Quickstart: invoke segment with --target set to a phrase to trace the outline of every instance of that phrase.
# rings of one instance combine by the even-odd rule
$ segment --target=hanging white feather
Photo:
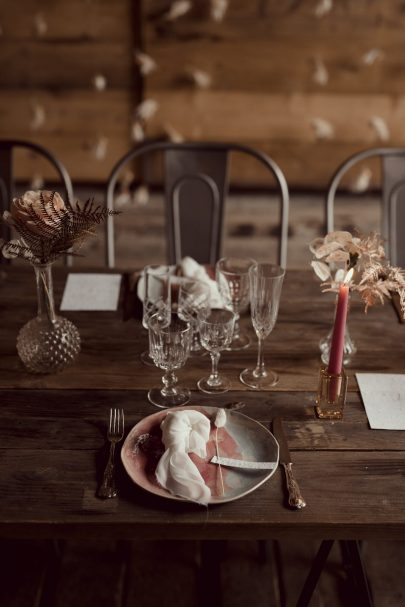
[[[44,106],[34,100],[32,103],[32,117],[30,123],[30,129],[34,131],[39,130],[44,124],[46,120],[46,114]]]
[[[364,167],[356,176],[350,184],[350,190],[354,192],[358,193],[366,191],[369,187],[371,182],[372,176],[372,172],[370,168]]]
[[[139,121],[135,120],[132,126],[132,139],[133,141],[138,142],[144,141],[145,137],[145,134],[144,129],[142,125]]]
[[[163,129],[169,140],[174,143],[180,143],[184,142],[184,138],[171,124],[167,123],[163,125]]]
[[[329,80],[329,73],[323,60],[319,58],[314,58],[314,69],[312,78],[315,83],[321,86],[326,86]]]
[[[202,89],[207,89],[211,87],[212,81],[211,75],[207,72],[203,70],[194,67],[186,68],[186,74],[188,78],[197,88]]]
[[[228,8],[228,0],[210,0],[210,16],[212,20],[216,22],[220,22],[224,19],[226,12]]]
[[[191,2],[188,0],[175,0],[171,5],[169,11],[165,15],[165,19],[169,21],[173,21],[184,15],[190,11],[192,6]]]
[[[150,120],[154,115],[156,113],[159,106],[158,102],[152,99],[146,99],[137,106],[136,111],[136,116],[140,121],[146,122]]]
[[[127,206],[131,205],[131,195],[129,191],[123,191],[118,194],[114,199],[114,208],[117,209]]]
[[[92,81],[93,87],[98,91],[103,91],[106,89],[107,85],[107,80],[106,78],[103,74],[99,73],[93,76]]]
[[[333,7],[333,0],[320,0],[315,8],[314,13],[316,17],[321,18],[323,17],[331,11]]]
[[[155,60],[151,56],[144,53],[136,49],[134,52],[135,61],[139,68],[140,72],[143,76],[147,76],[157,68],[157,64]]]
[[[30,189],[36,191],[34,190],[39,190],[43,188],[44,184],[44,179],[42,175],[38,173],[35,173],[32,178],[30,182]]]
[[[150,199],[150,194],[148,186],[144,184],[140,184],[134,191],[132,197],[132,204],[135,206],[146,206]]]
[[[316,138],[322,140],[329,139],[333,138],[334,134],[334,129],[333,124],[323,118],[315,117],[310,122],[315,134]]]
[[[38,37],[41,37],[45,35],[48,29],[48,25],[43,14],[41,13],[37,13],[34,17],[34,26],[35,32]]]
[[[223,427],[226,425],[227,417],[225,409],[221,408],[219,408],[217,412],[216,416],[214,420],[214,425],[218,428]]]
[[[363,54],[361,60],[364,65],[369,66],[373,65],[376,61],[382,59],[383,57],[383,53],[380,49],[376,48],[373,48]]]
[[[372,116],[369,120],[369,124],[374,130],[377,136],[380,141],[388,141],[390,138],[390,132],[388,126],[386,122],[382,117],[378,116]]]
[[[103,136],[99,136],[93,147],[93,154],[96,160],[100,161],[104,160],[107,154],[107,150],[109,141],[107,137]]]

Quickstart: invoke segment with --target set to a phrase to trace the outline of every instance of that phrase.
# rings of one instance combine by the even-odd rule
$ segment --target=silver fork
[[[122,440],[124,433],[124,409],[110,408],[109,426],[107,436],[110,443],[110,449],[109,458],[104,472],[103,481],[98,492],[98,496],[102,498],[111,498],[117,495],[115,484],[114,469],[114,464],[115,444]]]

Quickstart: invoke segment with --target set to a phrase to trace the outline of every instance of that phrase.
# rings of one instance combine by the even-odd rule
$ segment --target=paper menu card
[[[371,429],[405,430],[405,375],[397,374],[357,373],[356,376]]]
[[[122,276],[119,274],[70,273],[68,276],[65,287],[60,308],[61,311],[113,311],[117,310]]]

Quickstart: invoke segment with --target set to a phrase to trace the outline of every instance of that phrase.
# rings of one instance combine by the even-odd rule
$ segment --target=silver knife
[[[293,466],[285,434],[283,429],[281,417],[274,417],[272,426],[274,435],[279,445],[280,450],[279,457],[280,463],[283,465],[285,473],[289,498],[288,502],[291,507],[297,509],[301,509],[305,507],[306,503],[301,494],[299,486],[294,476],[292,466]]]

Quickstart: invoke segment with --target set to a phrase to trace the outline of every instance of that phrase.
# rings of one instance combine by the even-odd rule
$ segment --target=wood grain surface
[[[283,417],[297,477],[308,506],[298,513],[286,508],[284,478],[279,470],[265,485],[243,499],[206,510],[198,506],[161,499],[148,494],[131,483],[119,463],[117,472],[118,500],[101,501],[95,496],[107,455],[105,439],[109,406],[123,407],[126,415],[126,433],[143,417],[157,411],[147,400],[147,388],[160,382],[160,371],[140,364],[139,355],[146,342],[136,318],[124,322],[120,313],[64,313],[78,325],[83,339],[83,351],[74,367],[57,375],[39,376],[29,375],[20,364],[14,348],[18,329],[34,314],[35,296],[30,268],[13,266],[7,268],[0,285],[0,313],[2,332],[0,347],[0,482],[2,498],[0,504],[0,537],[82,537],[199,539],[206,538],[342,538],[405,539],[404,489],[405,451],[403,432],[370,430],[354,377],[351,381],[343,422],[332,422],[316,420],[313,407],[319,366],[318,339],[328,330],[333,312],[333,299],[319,293],[319,285],[309,272],[288,272],[277,327],[265,344],[269,363],[280,372],[280,385],[268,392],[247,391],[236,379],[240,368],[255,361],[255,350],[223,355],[219,368],[235,380],[231,392],[215,398],[195,391],[195,381],[209,370],[209,360],[190,361],[178,374],[182,382],[193,388],[191,403],[223,406],[236,401],[244,401],[243,413],[268,425],[276,414]],[[404,372],[404,329],[391,306],[372,309],[366,317],[361,306],[353,303],[350,312],[351,331],[359,350],[350,371]],[[60,301],[65,275],[63,268],[55,268],[56,300]]]

